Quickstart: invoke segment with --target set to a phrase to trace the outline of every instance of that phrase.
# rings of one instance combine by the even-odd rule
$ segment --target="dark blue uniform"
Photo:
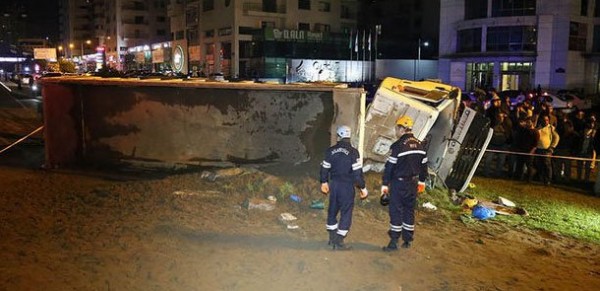
[[[412,133],[405,133],[400,139],[391,145],[391,154],[386,163],[383,178],[383,185],[389,186],[390,192],[390,202],[389,206],[390,224],[390,231],[388,232],[391,238],[397,240],[402,233],[402,239],[406,242],[411,242],[413,239],[414,227],[414,212],[416,201],[418,181],[424,182],[427,177],[427,160],[426,153],[420,141],[416,139]]]
[[[326,227],[328,231],[333,231],[337,230],[337,235],[346,236],[350,228],[352,221],[352,214],[355,195],[354,184],[364,190],[365,184],[362,171],[362,164],[358,150],[351,146],[347,139],[342,139],[335,145],[327,149],[324,160],[321,165],[320,176],[320,182],[325,183],[329,181],[330,191],[327,223]],[[337,213],[340,213],[339,225],[337,218]]]

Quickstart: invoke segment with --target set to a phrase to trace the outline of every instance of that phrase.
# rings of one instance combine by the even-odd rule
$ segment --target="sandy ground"
[[[386,243],[387,215],[384,208],[373,202],[356,204],[353,226],[347,240],[355,249],[348,252],[332,251],[326,246],[325,211],[310,209],[310,200],[320,198],[316,181],[311,177],[298,178],[292,181],[253,170],[233,169],[214,172],[210,175],[195,173],[156,178],[128,177],[122,175],[94,174],[0,166],[0,290],[596,290],[600,283],[600,245],[551,234],[511,227],[495,221],[466,225],[459,221],[457,215],[439,211],[418,210],[414,248],[386,254],[379,249]],[[267,195],[281,196],[281,190],[290,185],[306,199],[299,204],[287,199],[278,201],[274,210],[246,209],[244,201],[262,202]],[[289,230],[277,220],[283,211],[297,216],[299,229]],[[541,186],[526,186],[533,191],[540,191]],[[565,191],[564,195],[582,195]],[[486,180],[475,180],[484,185]]]

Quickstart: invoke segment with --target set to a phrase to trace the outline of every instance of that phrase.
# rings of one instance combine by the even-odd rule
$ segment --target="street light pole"
[[[421,42],[421,38],[419,36],[418,41],[418,51],[417,62],[415,66],[414,80],[416,81],[418,76],[420,73],[420,69],[421,51],[421,46],[422,46]],[[424,43],[423,41],[423,46],[427,47],[429,44],[426,40]]]

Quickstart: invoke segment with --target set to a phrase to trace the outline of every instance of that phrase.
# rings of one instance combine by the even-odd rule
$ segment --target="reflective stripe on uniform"
[[[414,231],[414,225],[410,225],[405,223],[403,223],[402,228],[409,231]]]
[[[406,155],[415,154],[421,154],[426,155],[426,152],[421,150],[412,150],[410,151],[406,151],[398,154],[397,157],[406,156]]]
[[[425,157],[424,159],[423,157],[422,164],[424,164],[428,162],[428,161],[427,157]]]
[[[398,226],[390,224],[390,230],[396,232],[401,232],[402,230],[402,226]]]
[[[346,236],[348,232],[348,230],[344,230],[339,229],[337,230],[337,234],[338,234],[342,236]]]
[[[396,164],[397,162],[397,158],[391,156],[389,157],[388,157],[387,161],[392,164]]]
[[[338,224],[334,224],[336,225],[326,225],[326,229],[329,230],[336,230],[338,228]]]
[[[357,163],[352,164],[352,167],[353,171],[357,170],[362,168],[362,162],[360,161],[355,162]]]
[[[321,164],[323,168],[331,168],[331,164],[325,161],[324,162],[323,160]]]

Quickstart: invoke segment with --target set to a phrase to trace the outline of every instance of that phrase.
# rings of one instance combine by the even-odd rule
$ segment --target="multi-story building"
[[[108,64],[118,68],[122,68],[123,57],[127,52],[127,48],[143,44],[165,41],[169,39],[169,25],[166,14],[166,0],[61,0],[59,6],[61,10],[60,17],[61,37],[66,56],[78,56],[95,53],[98,46],[104,47]]]
[[[367,29],[367,31],[374,31],[378,32],[377,59],[414,59],[418,58],[418,51],[419,39],[422,43],[427,43],[428,47],[422,47],[422,58],[432,59],[437,58],[439,30],[439,0],[380,0],[376,1],[362,1],[362,8],[359,12],[361,20],[358,24],[361,29]]]
[[[103,34],[101,34],[101,43],[104,47],[109,65],[122,69],[123,58],[127,53],[127,48],[142,45],[166,41],[169,40],[169,23],[167,20],[167,0],[104,0],[104,9]]]
[[[94,27],[94,1],[90,0],[59,0],[59,18],[60,40],[59,47],[65,57],[69,57],[80,56],[94,52],[98,42]]]
[[[532,89],[538,86],[549,90],[568,89],[579,89],[589,93],[598,93],[599,84],[600,22],[600,1],[584,0],[510,0],[446,0],[441,2],[439,65],[439,77],[443,80],[466,90],[493,87],[499,90],[514,89]]]
[[[321,59],[338,60],[349,59],[349,34],[356,29],[356,20],[358,0],[220,0],[169,0],[168,13],[171,23],[171,32],[174,55],[181,54],[184,61],[181,67],[182,72],[198,71],[203,74],[222,73],[226,76],[278,78],[285,77],[289,59]]]

